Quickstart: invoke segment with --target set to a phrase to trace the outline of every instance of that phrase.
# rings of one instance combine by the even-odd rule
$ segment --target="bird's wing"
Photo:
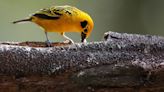
[[[54,15],[59,16],[65,15],[68,16],[76,16],[74,15],[78,14],[79,10],[75,7],[69,6],[70,5],[66,5],[64,6],[55,6],[50,8],[51,11]]]
[[[64,6],[53,6],[49,8],[42,9],[34,14],[33,16],[34,16],[44,19],[58,19],[63,16],[76,16],[78,14],[79,10],[77,8],[70,6],[66,5]]]
[[[45,9],[41,9],[41,10],[36,12],[36,13],[31,16],[33,16],[44,19],[58,19],[62,16],[60,14],[54,13],[54,11],[50,8],[43,8]]]

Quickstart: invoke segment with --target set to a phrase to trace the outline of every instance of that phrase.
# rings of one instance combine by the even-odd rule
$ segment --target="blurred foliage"
[[[15,25],[10,22],[27,17],[31,14],[40,9],[54,5],[70,5],[78,7],[78,8],[87,12],[91,15],[95,23],[95,26],[93,31],[91,35],[88,40],[91,41],[97,41],[102,40],[103,34],[104,32],[109,31],[125,32],[132,33],[147,34],[160,35],[164,35],[164,30],[163,32],[164,26],[164,0],[1,0],[0,3],[0,12],[1,10],[0,19],[0,41],[45,41],[45,36],[43,31],[39,27],[32,23],[30,23]],[[49,33],[49,38],[50,36],[51,41],[60,41],[64,40],[59,34],[55,33]],[[80,34],[76,33],[68,33],[66,34],[74,40],[78,42],[80,41]]]

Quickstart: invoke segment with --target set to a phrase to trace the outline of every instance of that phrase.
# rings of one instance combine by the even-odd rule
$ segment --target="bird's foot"
[[[46,46],[47,47],[52,47],[52,43],[48,40],[46,42],[45,40]]]

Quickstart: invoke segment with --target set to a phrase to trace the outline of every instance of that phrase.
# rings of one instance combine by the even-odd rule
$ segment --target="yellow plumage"
[[[16,23],[26,21],[30,21],[35,23],[42,27],[45,31],[47,39],[47,41],[49,41],[47,36],[47,32],[58,32],[67,39],[73,43],[73,41],[71,39],[64,35],[65,32],[77,32],[81,33],[81,41],[84,42],[85,42],[86,39],[90,34],[93,29],[94,24],[92,18],[86,13],[80,10],[75,7],[70,6],[66,5],[62,6],[53,6],[49,8],[42,9],[34,14],[28,19],[25,19],[13,22],[14,23]]]

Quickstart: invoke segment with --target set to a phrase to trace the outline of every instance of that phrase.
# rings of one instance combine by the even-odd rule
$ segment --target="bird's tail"
[[[33,19],[29,18],[28,19],[24,19],[12,22],[14,24],[22,22],[31,21]]]

